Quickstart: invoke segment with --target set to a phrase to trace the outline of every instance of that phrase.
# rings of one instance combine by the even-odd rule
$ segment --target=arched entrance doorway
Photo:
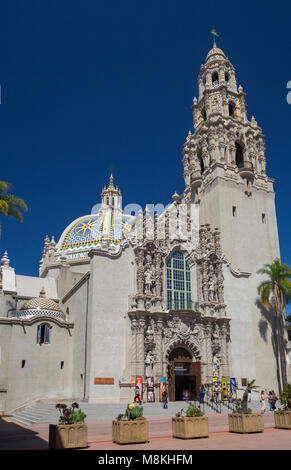
[[[199,399],[199,392],[201,384],[201,362],[193,362],[191,353],[185,348],[181,347],[176,347],[169,355],[168,375],[169,391],[169,400],[171,401],[194,400]]]

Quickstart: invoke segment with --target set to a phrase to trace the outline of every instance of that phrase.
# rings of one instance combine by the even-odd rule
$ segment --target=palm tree
[[[22,199],[17,197],[10,193],[8,193],[9,188],[10,188],[12,184],[4,181],[0,181],[0,215],[8,216],[14,218],[14,219],[23,222],[23,216],[21,210],[24,211],[28,210],[26,203]],[[1,237],[1,224],[0,226],[0,239]]]
[[[260,387],[257,385],[255,385],[255,379],[254,379],[250,381],[247,380],[246,389],[245,387],[241,403],[241,412],[245,414],[249,413],[248,412],[248,406],[247,408],[248,400],[248,393],[250,392],[254,392],[258,393],[258,390],[256,390]]]
[[[265,275],[269,278],[260,283],[257,289],[261,302],[269,312],[272,310],[272,303],[274,306],[273,331],[274,343],[274,349],[277,365],[277,376],[279,392],[280,394],[282,390],[281,383],[286,386],[286,377],[285,354],[283,340],[283,326],[286,322],[282,322],[282,317],[286,318],[286,305],[291,297],[291,268],[286,264],[281,264],[280,258],[276,258],[271,264],[266,264],[256,273]],[[281,381],[281,374],[282,375],[282,383]]]

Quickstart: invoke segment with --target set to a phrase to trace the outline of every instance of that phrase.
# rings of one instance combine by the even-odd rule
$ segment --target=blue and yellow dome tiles
[[[118,213],[110,213],[110,214],[99,213],[89,216],[85,216],[80,219],[72,226],[68,230],[61,243],[60,251],[76,251],[80,249],[86,249],[95,248],[101,245],[101,241],[104,235],[106,234],[107,241],[109,246],[114,245],[119,245],[122,239],[123,235],[131,231],[133,225],[134,217]],[[109,219],[106,218],[109,215]]]
[[[25,302],[15,316],[19,318],[28,318],[41,315],[46,315],[65,320],[65,316],[60,306],[56,302],[51,299],[42,297],[36,297],[38,298],[33,298]]]

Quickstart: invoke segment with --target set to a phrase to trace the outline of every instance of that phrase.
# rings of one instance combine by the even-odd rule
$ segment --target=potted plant
[[[79,407],[78,403],[74,402],[71,407],[67,407],[67,405],[58,403],[55,407],[60,411],[59,424],[49,424],[49,445],[50,449],[59,449],[80,448],[87,447],[88,444],[87,439],[87,426],[84,422],[86,415]]]
[[[174,438],[189,439],[194,438],[209,437],[208,417],[204,415],[200,408],[197,408],[190,404],[187,409],[183,417],[184,412],[183,408],[182,410],[176,414],[176,417],[172,417],[172,434]]]
[[[255,380],[247,381],[247,384],[243,394],[242,400],[236,400],[236,408],[232,414],[228,414],[229,431],[239,433],[249,433],[264,432],[264,423],[262,414],[257,413],[253,413],[251,409],[247,407],[248,399],[248,392],[258,392],[257,388],[259,387],[255,384]]]
[[[287,429],[291,429],[291,386],[290,384],[286,384],[282,392],[279,396],[282,407],[281,409],[274,412],[275,427],[278,428]]]
[[[143,415],[143,407],[138,405],[128,404],[124,414],[119,414],[116,419],[112,421],[112,441],[118,444],[122,444],[141,443],[148,442],[148,433],[149,429],[148,425],[148,421]]]

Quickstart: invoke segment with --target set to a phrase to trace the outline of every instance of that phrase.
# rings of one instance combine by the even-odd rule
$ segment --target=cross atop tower
[[[212,27],[211,33],[213,36],[213,47],[217,48],[215,47],[217,47],[216,44],[216,37],[220,37],[219,36],[215,29],[213,28]]]

